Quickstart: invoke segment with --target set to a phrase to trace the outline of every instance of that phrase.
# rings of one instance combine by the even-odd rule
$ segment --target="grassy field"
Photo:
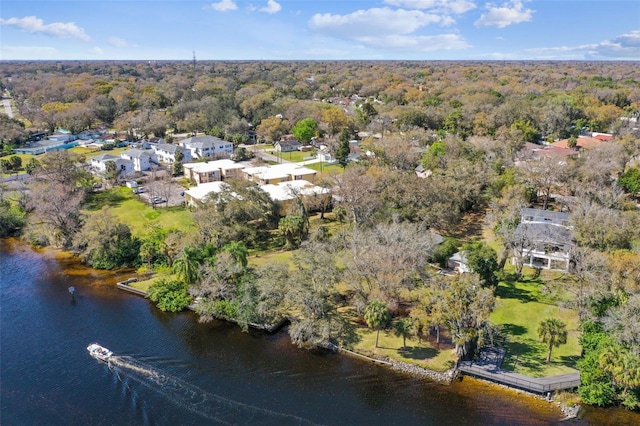
[[[70,151],[75,152],[73,153],[84,155],[87,160],[99,155],[103,154],[107,154],[116,156],[120,156],[120,153],[130,148],[127,147],[116,148],[109,150],[101,150],[97,148],[93,148],[81,147],[76,147],[70,148]]]
[[[503,329],[508,336],[507,353],[503,366],[504,369],[534,377],[540,377],[567,373],[573,371],[581,352],[579,343],[578,318],[576,311],[559,307],[550,301],[550,297],[541,291],[543,287],[537,279],[523,282],[517,282],[513,284],[501,283],[496,292],[497,299],[496,308],[491,317],[493,323],[502,325]],[[546,364],[547,345],[538,340],[537,329],[540,322],[548,318],[556,318],[567,324],[568,336],[567,344],[553,349],[551,362]]]
[[[344,170],[343,167],[338,164],[327,165],[323,163],[313,163],[304,166],[317,171],[320,173],[320,177],[324,175],[329,176],[343,173]]]
[[[358,353],[380,359],[388,358],[412,364],[437,371],[445,371],[455,366],[455,354],[452,347],[441,343],[439,348],[432,338],[419,340],[415,335],[406,339],[406,348],[403,348],[403,338],[395,335],[392,327],[380,331],[378,347],[375,346],[377,332],[359,321],[354,309],[349,307],[340,309],[341,314],[351,321],[356,327],[357,341],[347,348]]]
[[[175,229],[185,231],[192,229],[194,225],[191,212],[182,207],[154,208],[147,204],[137,199],[130,188],[122,187],[117,187],[110,190],[90,194],[86,207],[87,212],[93,212],[98,211],[104,206],[109,206],[111,213],[120,221],[128,225],[131,229],[133,234],[139,236],[144,234],[149,225],[154,224],[166,229]]]
[[[266,265],[276,263],[282,263],[291,264],[292,256],[293,258],[294,251],[277,251],[261,254],[253,254],[248,258],[248,262],[250,266],[255,268],[259,268]]]
[[[274,150],[265,150],[267,153],[278,157],[291,162],[300,162],[308,160],[314,155],[314,151],[310,151],[306,152],[296,151],[280,153]]]

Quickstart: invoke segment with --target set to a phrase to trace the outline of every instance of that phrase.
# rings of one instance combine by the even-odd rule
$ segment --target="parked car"
[[[133,193],[138,194],[145,192],[147,190],[143,187],[141,186],[133,189]]]
[[[153,196],[150,200],[152,204],[158,204],[162,203],[167,202],[167,199],[165,197],[157,196]]]

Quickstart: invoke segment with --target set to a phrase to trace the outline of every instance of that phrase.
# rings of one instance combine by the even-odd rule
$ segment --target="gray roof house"
[[[448,268],[458,273],[468,273],[471,271],[468,265],[468,262],[466,256],[466,252],[465,250],[454,253],[448,260]]]
[[[91,159],[91,166],[93,170],[99,174],[103,174],[106,170],[107,164],[109,162],[114,162],[119,173],[117,174],[125,176],[133,172],[134,170],[134,166],[132,161],[127,159],[112,155],[108,154],[101,154],[96,156]]]
[[[205,135],[207,136],[198,136],[185,139],[179,142],[179,145],[190,151],[191,158],[195,159],[204,158],[209,158],[218,155],[230,156],[233,152],[234,148],[233,143],[221,139],[216,137]]]
[[[524,264],[533,268],[565,271],[569,269],[571,251],[575,244],[572,236],[568,213],[560,212],[555,212],[538,209],[524,208],[521,212],[521,220],[515,232],[516,238],[523,241],[522,250],[519,254],[524,260]]]
[[[153,163],[157,163],[155,152],[151,150],[131,149],[122,152],[120,157],[132,161],[135,171],[143,171],[150,170]]]
[[[152,144],[152,148],[157,157],[158,161],[170,164],[176,162],[175,156],[177,151],[181,151],[184,156],[183,162],[187,162],[191,160],[191,155],[189,150],[181,146],[173,144],[160,143],[158,144]]]
[[[282,140],[284,141],[279,141],[274,144],[276,151],[281,152],[290,152],[299,150],[303,145],[299,141],[295,140]]]

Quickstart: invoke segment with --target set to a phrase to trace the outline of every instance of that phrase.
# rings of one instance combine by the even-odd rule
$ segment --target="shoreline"
[[[387,368],[412,377],[423,378],[431,382],[448,386],[454,384],[461,376],[457,374],[453,375],[454,369],[443,372],[428,369],[399,361],[392,361],[373,358],[366,355],[347,350],[341,350],[337,347],[325,347],[324,349],[378,364]],[[51,258],[60,259],[67,266],[80,266],[89,270],[100,272],[105,272],[107,276],[103,277],[110,285],[126,282],[125,275],[131,276],[131,270],[100,271],[86,265],[72,253],[61,249],[49,247],[32,247],[27,241],[17,238],[6,238],[5,241],[12,241],[11,245],[18,249],[28,248],[33,251]],[[471,394],[484,391],[479,388],[479,383],[488,386],[491,390],[500,393],[509,392],[524,398],[523,403],[529,406],[535,401],[554,402],[548,400],[542,396],[469,376],[463,376],[469,382],[468,386],[461,387],[457,389]],[[559,403],[555,402],[556,407],[560,412],[557,421],[562,421],[575,418],[580,411],[581,407],[568,407]],[[136,291],[128,291],[129,293],[144,296],[147,292],[127,286]],[[269,332],[267,327],[251,324],[252,327],[262,331]],[[228,322],[234,322],[227,319],[219,318]]]
[[[384,366],[390,369],[413,377],[424,378],[441,385],[452,385],[456,379],[464,377],[484,383],[502,390],[508,390],[524,396],[554,404],[564,416],[557,421],[565,421],[577,418],[582,409],[580,405],[569,406],[544,396],[480,378],[465,375],[455,368],[441,372],[401,361],[375,358],[344,348],[330,344],[321,348],[334,352]],[[137,282],[137,278],[130,278],[116,284],[118,289],[141,296],[146,298],[146,292],[128,285],[132,282]],[[289,319],[285,317],[274,325],[249,324],[251,327],[271,334],[282,328]],[[238,324],[232,319],[224,318],[217,319]],[[187,309],[194,312],[194,305],[189,305]]]

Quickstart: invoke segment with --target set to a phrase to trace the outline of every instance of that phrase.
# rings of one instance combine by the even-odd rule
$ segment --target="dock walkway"
[[[458,371],[470,375],[531,392],[542,394],[559,390],[572,389],[577,388],[580,384],[580,374],[578,371],[567,374],[537,378],[527,376],[502,370],[500,367],[505,355],[504,350],[483,352],[483,353],[478,361],[463,361],[458,366]]]

